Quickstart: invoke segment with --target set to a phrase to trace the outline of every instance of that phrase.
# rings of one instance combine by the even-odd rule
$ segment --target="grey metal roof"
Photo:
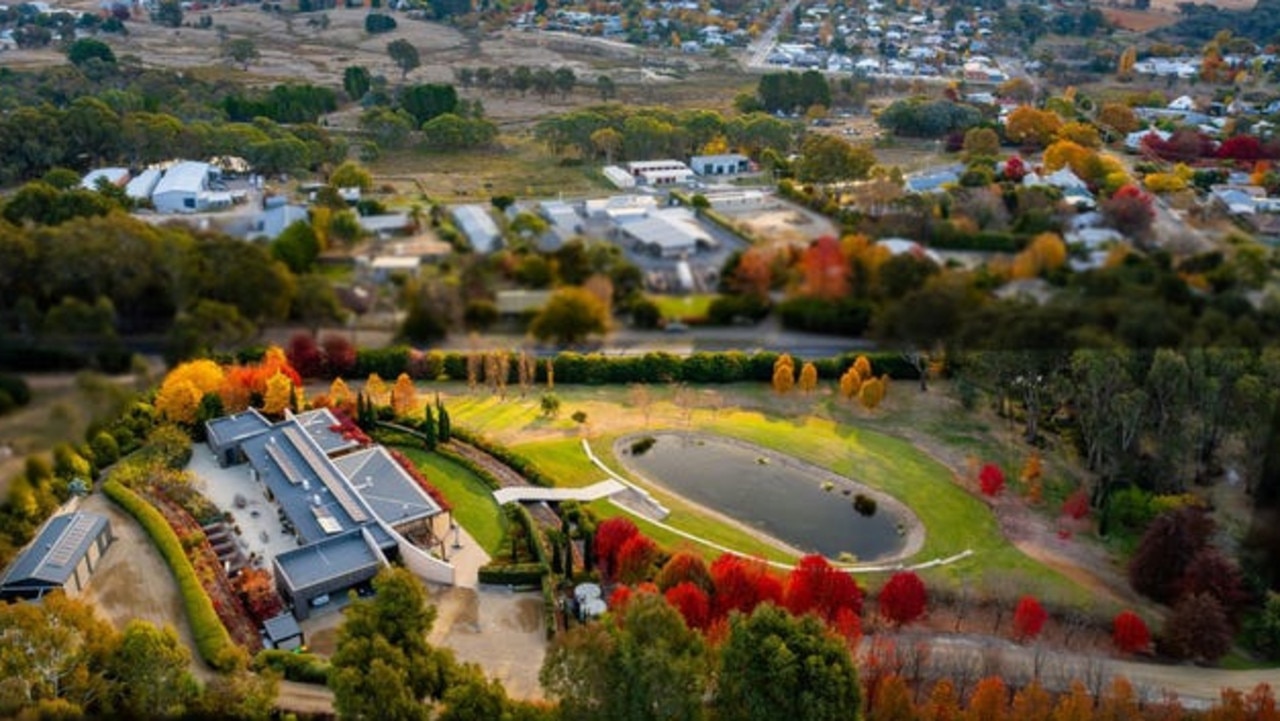
[[[315,543],[327,537],[365,525],[371,525],[371,532],[380,547],[394,546],[394,541],[386,531],[375,523],[372,511],[351,488],[349,483],[325,453],[314,436],[306,432],[299,417],[274,425],[268,432],[247,439],[241,446],[249,461],[284,512],[303,543]],[[310,420],[315,424],[317,416],[312,416]]]
[[[53,517],[45,525],[35,539],[19,557],[0,581],[0,587],[49,585],[60,586],[65,583],[97,538],[109,529],[108,519],[103,516],[82,511]]]
[[[320,447],[325,454],[330,455],[359,446],[357,442],[344,437],[338,431],[332,430],[340,423],[330,409],[324,407],[294,414],[294,418],[306,432]]]
[[[271,423],[255,409],[249,407],[247,411],[210,420],[206,422],[207,439],[211,447],[218,449],[225,448],[236,444],[243,440],[267,430],[271,427]]]
[[[406,522],[431,517],[441,512],[441,508],[391,456],[387,450],[379,445],[336,458],[335,464],[349,480],[353,488],[382,522],[394,527]]]
[[[302,630],[292,612],[287,611],[263,622],[263,627],[267,637],[273,641],[279,641],[302,635]]]
[[[354,529],[345,533],[275,556],[274,563],[290,588],[296,594],[341,577],[377,569],[386,564],[386,560],[370,536],[361,529]]]

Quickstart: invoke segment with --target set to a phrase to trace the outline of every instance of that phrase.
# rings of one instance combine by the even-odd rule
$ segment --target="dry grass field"
[[[1171,25],[1179,19],[1178,5],[1188,0],[1151,0],[1149,10],[1138,10],[1131,7],[1117,7],[1107,4],[1095,2],[1110,22],[1124,29],[1139,32],[1145,32]],[[1255,7],[1257,0],[1212,0],[1198,3],[1211,5],[1223,10],[1246,10]]]

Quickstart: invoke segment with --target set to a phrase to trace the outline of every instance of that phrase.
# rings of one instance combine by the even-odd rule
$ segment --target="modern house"
[[[452,516],[381,446],[364,447],[340,433],[338,419],[326,408],[287,416],[274,424],[254,410],[206,422],[208,444],[222,465],[248,462],[252,479],[259,483],[266,498],[277,505],[285,533],[295,536],[299,547],[277,555],[272,562],[278,592],[290,604],[297,619],[306,619],[313,610],[342,599],[347,592],[368,583],[387,562],[397,560],[425,579],[451,585],[454,569],[445,559],[445,540],[452,525]]]
[[[465,235],[474,251],[485,254],[495,252],[501,248],[501,235],[496,223],[485,207],[480,205],[464,205],[453,208],[452,213],[454,222],[459,231]]]
[[[0,601],[27,599],[38,599],[53,591],[62,590],[69,595],[77,595],[83,591],[102,556],[114,539],[108,519],[99,515],[83,512],[56,515],[47,522],[30,545],[19,556],[0,581]]]

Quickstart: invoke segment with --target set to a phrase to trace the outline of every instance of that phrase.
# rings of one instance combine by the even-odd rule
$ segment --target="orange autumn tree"
[[[278,371],[267,380],[266,391],[264,395],[262,409],[263,413],[269,416],[279,416],[283,414],[285,409],[289,408],[293,399],[294,386],[288,377]]]
[[[411,378],[405,373],[400,373],[391,391],[391,405],[396,415],[400,417],[408,416],[420,405],[416,388]]]
[[[189,425],[195,422],[199,406],[206,393],[217,393],[223,383],[224,375],[223,369],[215,362],[202,359],[181,364],[168,373],[156,395],[155,406],[162,417],[170,421]]]
[[[816,389],[817,385],[818,377],[816,366],[811,362],[806,362],[802,367],[799,380],[799,387],[802,392],[809,393]]]
[[[774,391],[780,394],[786,394],[794,387],[795,381],[795,375],[794,362],[792,358],[789,354],[784,353],[778,357],[774,364],[772,379],[772,384]]]
[[[839,242],[832,236],[822,236],[811,243],[802,256],[800,265],[803,276],[801,295],[828,300],[844,299],[849,293],[849,263]]]

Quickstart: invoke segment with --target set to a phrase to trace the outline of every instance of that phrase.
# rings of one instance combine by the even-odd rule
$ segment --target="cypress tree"
[[[439,414],[438,419],[438,434],[439,442],[446,443],[451,440],[451,421],[448,413],[444,406],[437,400],[437,406]]]
[[[424,435],[424,442],[425,448],[429,451],[435,451],[438,441],[437,426],[435,416],[431,406],[427,405],[424,409],[424,417],[420,425],[420,429]]]

